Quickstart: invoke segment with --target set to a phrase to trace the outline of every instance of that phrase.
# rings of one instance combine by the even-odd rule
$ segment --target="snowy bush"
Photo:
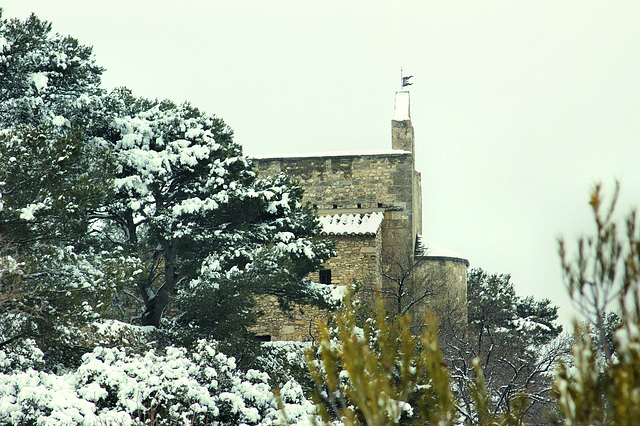
[[[125,351],[115,348],[109,349],[100,347],[84,357],[82,364],[76,373],[78,395],[87,400],[95,403],[98,409],[108,409],[127,413],[132,417],[143,416],[147,411],[154,410],[163,418],[176,420],[180,419],[184,425],[188,422],[189,416],[193,414],[199,421],[207,417],[216,417],[219,413],[211,392],[216,390],[214,376],[216,370],[212,368],[204,372],[203,378],[209,379],[213,382],[209,388],[201,386],[197,379],[201,372],[186,355],[185,349],[168,348],[165,355],[158,355],[150,350],[145,356],[129,355]]]
[[[35,423],[47,425],[78,424],[87,423],[96,416],[95,405],[88,401],[81,399],[76,392],[73,375],[59,376],[44,372],[28,369],[25,373],[21,371],[13,374],[0,374],[0,392],[3,396],[0,400],[0,422],[4,424],[24,424]]]
[[[128,348],[130,352],[137,352],[146,351],[156,345],[156,339],[161,332],[154,327],[148,326],[138,326],[115,320],[108,319],[104,319],[93,322],[84,328],[82,338],[84,346],[91,347],[97,346],[106,347],[124,347]]]
[[[44,354],[36,345],[32,339],[24,339],[18,344],[13,345],[0,351],[0,373],[7,373],[19,370],[24,371],[30,368],[40,368],[44,366]]]
[[[82,364],[76,371],[61,376],[31,369],[0,375],[0,423],[32,423],[51,425],[84,424],[120,424],[125,425],[142,424],[153,419],[161,424],[175,424],[182,425],[218,423],[228,425],[272,425],[282,422],[282,414],[269,384],[269,375],[256,370],[241,371],[236,368],[235,360],[218,351],[215,343],[200,340],[192,353],[183,348],[169,347],[161,354],[151,350],[144,355],[130,354],[124,349],[98,347],[83,357]],[[291,379],[282,388],[280,394],[288,420],[291,424],[304,423],[315,408],[305,397],[301,386]]]
[[[282,387],[287,382],[292,379],[304,386],[308,382],[307,389],[311,389],[311,378],[308,371],[305,354],[312,346],[311,342],[277,341],[272,342],[264,342],[261,346],[260,354],[255,361],[259,369],[268,373],[272,379],[271,385],[277,387]]]

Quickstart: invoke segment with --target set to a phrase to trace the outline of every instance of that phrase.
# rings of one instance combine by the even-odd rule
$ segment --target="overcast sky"
[[[394,92],[399,89],[401,67],[414,76],[411,88],[411,114],[416,136],[417,169],[422,172],[424,237],[455,251],[489,272],[510,273],[519,295],[548,298],[561,307],[562,322],[567,323],[572,311],[561,280],[556,240],[560,234],[571,240],[593,229],[587,203],[590,185],[601,179],[610,190],[616,177],[622,181],[621,213],[638,204],[640,194],[640,1],[535,0],[471,1],[340,1],[272,0],[266,1],[4,0],[4,17],[26,18],[30,12],[52,22],[56,32],[78,38],[82,44],[92,45],[98,63],[105,67],[104,87],[128,86],[138,96],[186,101],[223,118],[235,131],[235,140],[244,146],[245,154],[289,153],[357,149],[382,149],[390,147],[390,121],[393,115]]]

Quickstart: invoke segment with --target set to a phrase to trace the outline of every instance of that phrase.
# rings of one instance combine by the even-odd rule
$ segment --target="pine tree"
[[[103,69],[96,64],[92,54],[92,48],[83,45],[73,38],[51,33],[51,24],[32,15],[24,21],[2,18],[2,10],[0,10],[0,130],[15,126],[26,127],[36,127],[42,125],[48,125],[52,127],[77,128],[86,125],[98,116],[96,109],[100,104],[100,79]]]
[[[52,348],[47,354],[56,354],[61,346],[72,347],[71,338],[72,328],[95,318],[98,313],[108,310],[111,293],[126,280],[126,271],[117,251],[108,250],[108,242],[100,239],[93,226],[97,223],[96,215],[111,193],[111,181],[104,176],[112,166],[106,152],[99,146],[87,144],[75,134],[68,133],[63,136],[52,135],[44,129],[11,133],[0,137],[0,233],[6,258],[15,261],[15,269],[11,274],[0,276],[0,293],[4,296],[16,293],[20,297],[7,297],[0,326],[1,346],[24,338],[34,338],[42,349]]]
[[[170,300],[180,289],[182,306],[197,306],[204,290],[213,290],[211,297],[220,299],[224,307],[220,312],[238,312],[243,319],[250,320],[249,307],[255,295],[270,294],[278,296],[285,306],[292,300],[322,303],[323,296],[301,278],[329,256],[331,247],[318,239],[319,226],[312,212],[301,205],[301,189],[287,178],[258,180],[240,146],[232,141],[233,133],[222,120],[186,104],[137,98],[124,88],[107,95],[99,86],[102,69],[95,62],[90,48],[71,38],[51,33],[51,24],[31,15],[26,21],[0,19],[0,133],[4,136],[1,199],[3,209],[0,230],[18,251],[39,260],[47,259],[41,251],[61,252],[73,246],[73,256],[83,255],[85,262],[98,270],[108,269],[113,277],[102,280],[120,283],[134,281],[143,304],[142,324],[159,326]],[[201,315],[183,317],[183,323],[198,323],[202,329],[216,328]],[[109,259],[115,257],[127,268],[116,268]],[[217,317],[215,324],[238,317]],[[138,264],[129,276],[125,270]],[[215,293],[222,286],[228,290]]]
[[[258,179],[252,170],[250,161],[242,155],[241,147],[232,140],[233,133],[220,118],[202,112],[188,104],[176,105],[169,101],[151,101],[135,98],[125,88],[113,92],[105,102],[114,109],[112,122],[105,133],[118,166],[115,180],[117,193],[113,203],[109,205],[107,218],[119,227],[123,245],[140,254],[146,270],[138,282],[138,288],[145,305],[141,323],[158,327],[172,295],[179,291],[182,305],[189,307],[181,321],[211,326],[212,322],[203,318],[205,313],[197,309],[205,296],[218,303],[210,307],[220,314],[225,313],[237,324],[249,325],[230,314],[235,311],[248,320],[249,295],[272,294],[284,300],[315,300],[308,286],[300,280],[330,255],[330,247],[319,239],[319,225],[311,211],[301,205],[301,189],[284,176],[273,179]]]

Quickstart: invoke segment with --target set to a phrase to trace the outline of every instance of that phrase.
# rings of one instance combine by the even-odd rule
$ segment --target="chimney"
[[[414,143],[414,130],[411,123],[410,112],[410,96],[409,91],[398,91],[395,95],[395,107],[394,116],[392,120],[392,149],[408,151],[415,154]]]

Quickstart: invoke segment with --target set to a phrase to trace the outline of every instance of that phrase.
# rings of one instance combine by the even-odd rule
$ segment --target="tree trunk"
[[[163,284],[158,290],[154,296],[149,298],[145,305],[145,310],[142,316],[142,326],[152,325],[158,328],[160,325],[160,321],[169,302],[169,296],[174,292],[176,280],[175,267],[175,244],[164,241],[162,245],[163,249],[165,275]]]

